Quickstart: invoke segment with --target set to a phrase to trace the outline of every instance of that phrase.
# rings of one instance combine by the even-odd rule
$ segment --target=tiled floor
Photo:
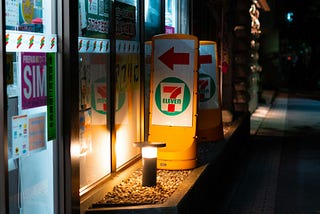
[[[315,93],[305,92],[295,93],[282,91],[275,94],[275,98],[272,103],[262,105],[251,115],[251,136],[252,140],[249,145],[248,154],[242,165],[237,169],[237,173],[230,184],[229,190],[226,190],[226,200],[221,205],[220,209],[216,213],[271,214],[307,214],[320,213],[320,101],[320,97]]]

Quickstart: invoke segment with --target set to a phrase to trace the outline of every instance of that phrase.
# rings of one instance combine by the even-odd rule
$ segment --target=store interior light
[[[156,186],[157,168],[157,148],[160,147],[165,147],[167,143],[157,142],[135,142],[134,145],[141,148],[142,152],[142,186],[146,186],[150,187],[152,186]]]

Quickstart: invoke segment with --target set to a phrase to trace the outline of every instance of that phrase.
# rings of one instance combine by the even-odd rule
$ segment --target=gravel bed
[[[91,205],[93,208],[102,207],[110,207],[123,206],[138,205],[157,204],[161,204],[165,202],[174,192],[187,176],[191,173],[192,169],[188,170],[165,170],[157,169],[157,182],[156,186],[152,187],[148,187],[142,186],[142,168],[139,168],[131,174],[128,178],[124,180],[118,185],[114,186],[113,190],[105,195],[103,199]],[[198,148],[198,164],[203,165],[207,160],[204,155],[213,151],[210,150],[214,150],[214,143],[212,144],[204,144]],[[232,123],[228,124],[224,124],[223,131],[225,135],[230,129]]]
[[[157,169],[157,183],[155,187],[150,187],[142,186],[142,167],[132,173],[128,178],[124,180],[118,185],[114,186],[113,190],[105,195],[103,199],[92,205],[92,207],[109,207],[120,206],[137,205],[156,204],[160,204],[165,202],[173,193],[183,181],[191,172],[193,170],[165,170]]]

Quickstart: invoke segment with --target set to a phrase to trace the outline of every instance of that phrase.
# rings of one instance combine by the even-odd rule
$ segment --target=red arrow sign
[[[212,55],[200,55],[199,58],[199,63],[202,64],[208,64],[212,63]]]
[[[159,57],[159,60],[163,62],[166,65],[172,70],[173,70],[173,66],[174,64],[187,65],[189,64],[189,53],[174,53],[174,47],[173,47]]]

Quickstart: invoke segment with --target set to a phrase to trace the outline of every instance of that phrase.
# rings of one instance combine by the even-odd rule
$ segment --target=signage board
[[[191,39],[156,39],[154,43],[153,60],[154,60],[153,84],[151,87],[154,92],[154,96],[153,98],[154,104],[152,108],[153,115],[152,120],[152,124],[159,125],[181,126],[192,127],[193,100],[194,98],[193,94],[194,86],[193,82],[194,80],[195,61],[194,63],[195,53],[195,41]]]
[[[152,40],[151,68],[150,83],[150,119],[148,141],[166,142],[166,148],[158,148],[158,160],[157,162],[158,168],[171,170],[194,168],[196,165],[196,147],[195,142],[197,106],[198,101],[197,97],[198,83],[198,38],[192,35],[178,34],[163,34],[154,36]]]
[[[12,117],[11,123],[12,127],[11,126],[12,134],[11,138],[12,140],[12,154],[11,152],[13,158],[18,158],[22,156],[26,156],[39,151],[46,149],[46,113],[42,112],[37,114],[27,115],[17,115]]]
[[[79,35],[84,36],[82,37],[101,38],[105,38],[108,36],[109,32],[109,20],[110,16],[109,12],[110,8],[110,3],[109,1],[87,0],[79,0],[79,12],[78,10],[79,16]]]
[[[47,73],[46,57],[46,53],[27,52],[23,52],[21,55],[21,90],[22,110],[38,107],[46,105],[47,97],[47,89],[46,87],[47,81],[46,77]]]
[[[199,58],[199,109],[214,109],[219,108],[218,80],[217,76],[218,74],[217,60],[216,45],[214,42],[206,42],[200,41],[199,52],[200,53]]]
[[[197,136],[200,142],[203,141],[214,141],[223,138],[223,130],[222,121],[220,93],[220,82],[217,57],[217,47],[216,42],[212,41],[200,41],[199,52],[199,100],[198,119]]]

